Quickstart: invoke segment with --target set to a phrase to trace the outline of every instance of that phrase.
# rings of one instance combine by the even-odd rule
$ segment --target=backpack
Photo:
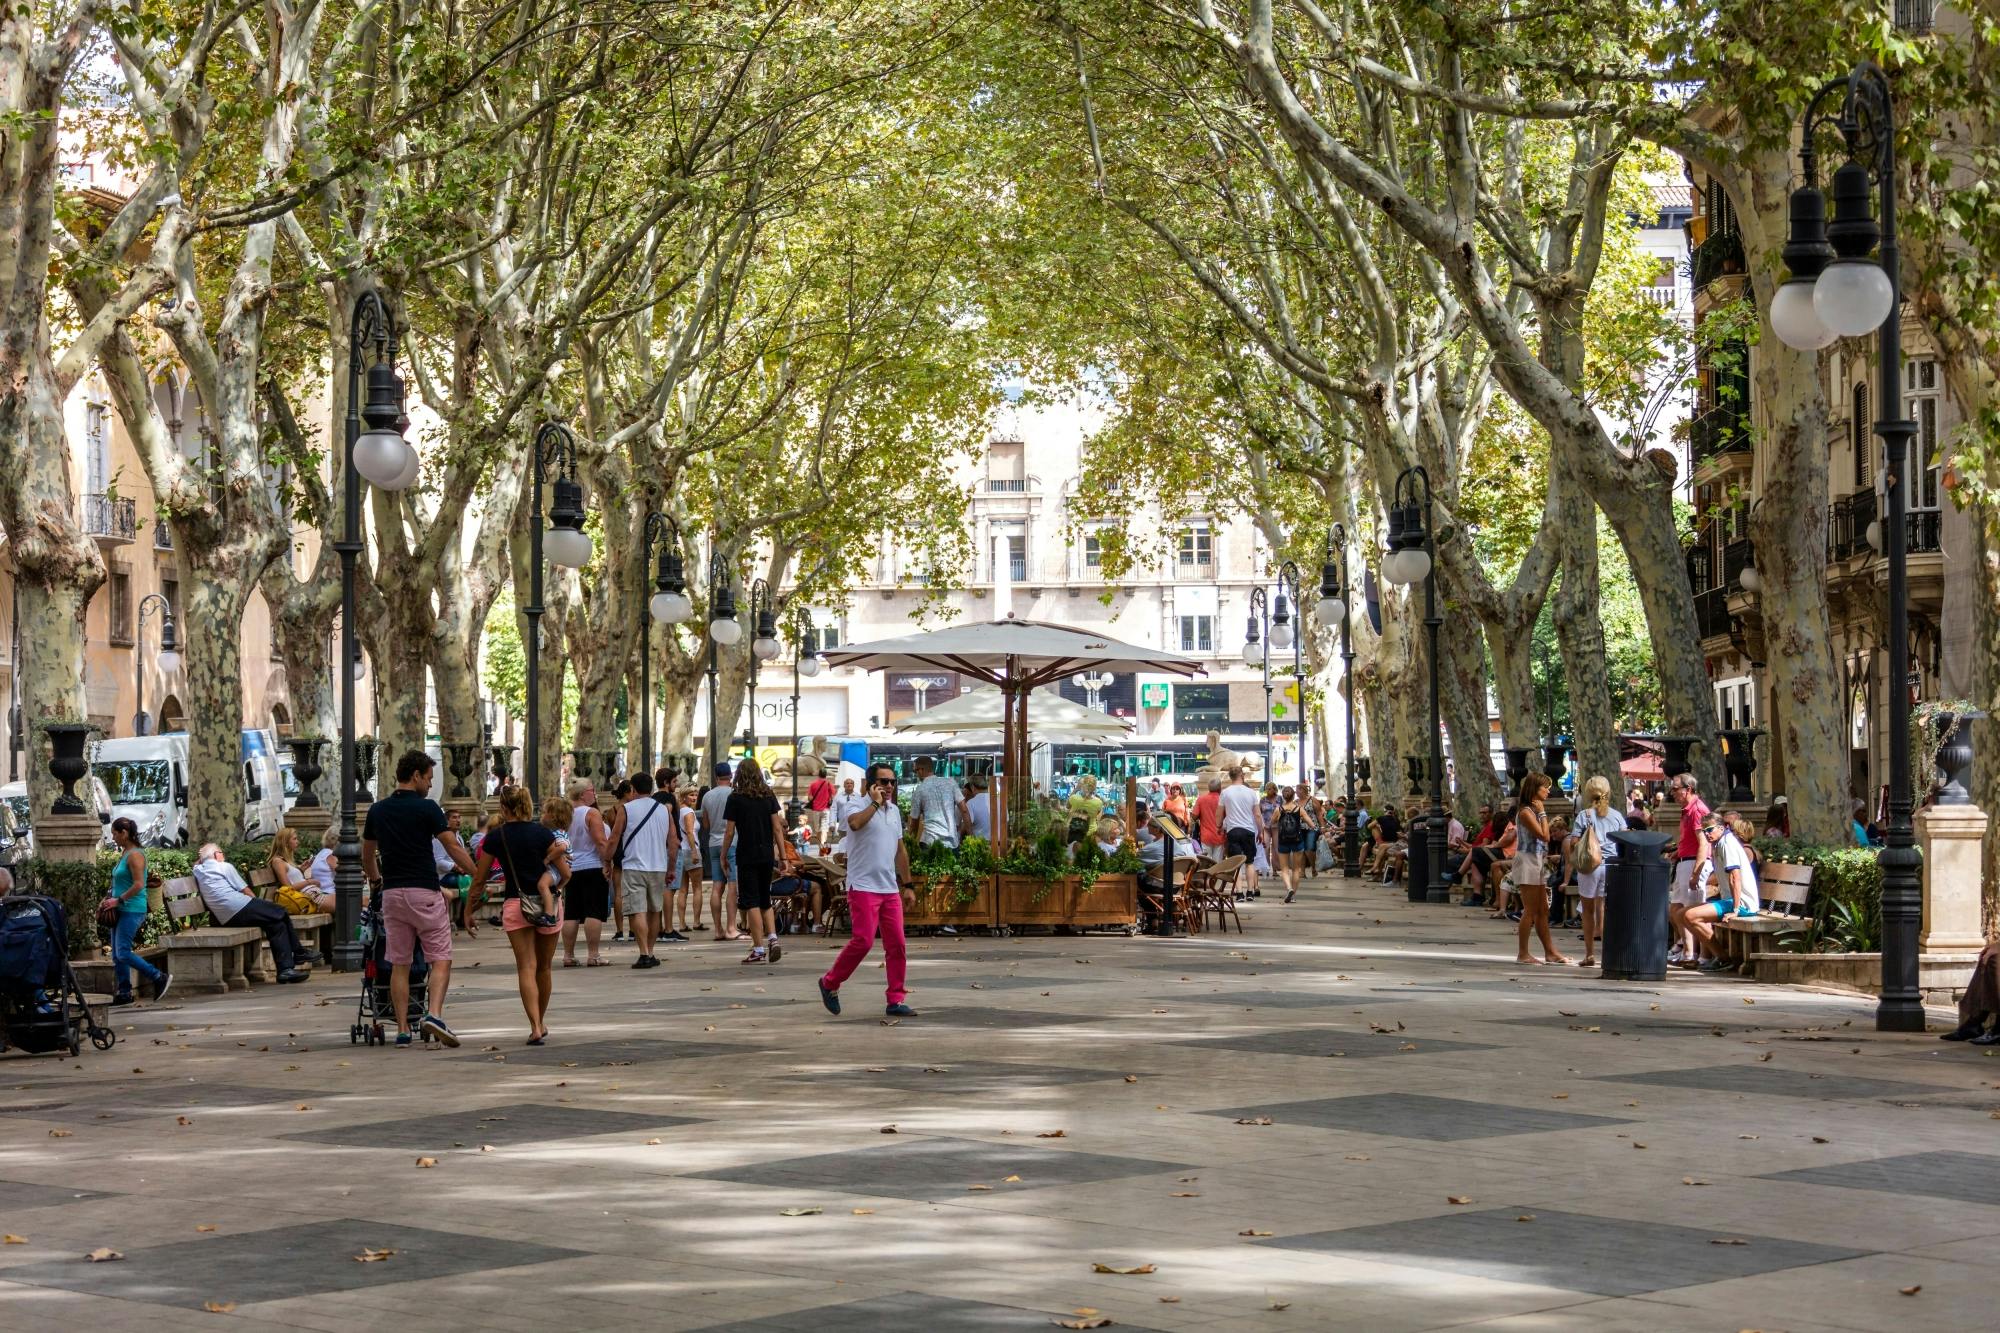
[[[1585,833],[1579,841],[1574,858],[1574,869],[1580,874],[1588,874],[1597,870],[1604,862],[1602,847],[1594,820],[1586,825]]]
[[[319,910],[313,900],[300,888],[290,885],[276,887],[270,900],[282,908],[290,915],[306,915],[315,913]]]
[[[1278,816],[1277,827],[1279,837],[1288,841],[1303,838],[1304,822],[1299,812],[1295,810],[1285,810]]]

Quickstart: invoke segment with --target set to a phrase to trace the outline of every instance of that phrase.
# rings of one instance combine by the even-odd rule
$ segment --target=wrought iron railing
[[[119,497],[99,493],[83,495],[83,522],[86,533],[94,538],[132,541],[136,532],[136,519],[134,502],[131,498]]]
[[[1695,594],[1695,605],[1699,636],[1703,639],[1728,636],[1731,626],[1731,617],[1728,606],[1728,588],[1718,587]]]
[[[1693,249],[1690,260],[1693,288],[1698,291],[1722,275],[1745,273],[1744,251],[1740,231],[1732,226],[1711,234]]]

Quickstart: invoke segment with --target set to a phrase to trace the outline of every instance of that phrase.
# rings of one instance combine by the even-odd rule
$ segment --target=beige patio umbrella
[[[996,687],[1000,691],[1006,824],[1014,822],[1026,808],[1031,785],[1024,779],[1029,770],[1029,698],[1032,691],[1084,670],[1195,676],[1203,669],[1194,659],[1121,642],[1078,627],[1010,618],[1005,620],[965,624],[831,650],[823,655],[829,664],[858,666],[869,670],[948,669]],[[995,832],[1004,838],[1005,826]]]
[[[896,732],[942,735],[999,733],[1004,730],[1006,699],[1001,689],[987,684],[908,717],[896,726]],[[1035,732],[1062,732],[1066,738],[1076,735],[1082,742],[1125,737],[1134,730],[1132,722],[1079,704],[1044,686],[1031,691],[1029,705]]]

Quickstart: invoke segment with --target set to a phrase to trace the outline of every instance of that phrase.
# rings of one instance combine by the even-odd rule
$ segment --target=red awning
[[[1647,752],[1621,762],[1620,771],[1625,779],[1640,781],[1662,781],[1665,777],[1661,755]]]

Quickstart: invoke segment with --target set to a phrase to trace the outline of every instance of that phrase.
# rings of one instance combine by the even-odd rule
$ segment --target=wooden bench
[[[262,953],[264,942],[263,932],[255,927],[183,926],[184,922],[208,915],[193,877],[181,877],[165,881],[162,893],[173,930],[165,939],[169,972],[178,988],[189,992],[214,993],[248,989],[252,972],[261,980],[274,980],[275,972],[266,972]]]
[[[303,947],[317,950],[323,958],[331,958],[333,942],[333,916],[329,913],[316,911],[311,913],[294,913],[290,919]],[[255,896],[264,900],[273,900],[278,885],[275,874],[267,865],[248,876],[248,884]]]
[[[1807,910],[1813,872],[1810,866],[1791,863],[1766,862],[1759,873],[1759,889],[1763,907],[1756,917],[1729,917],[1719,922],[1715,941],[1724,960],[1746,967],[1757,954],[1773,952],[1781,936],[1805,931],[1809,921]]]

